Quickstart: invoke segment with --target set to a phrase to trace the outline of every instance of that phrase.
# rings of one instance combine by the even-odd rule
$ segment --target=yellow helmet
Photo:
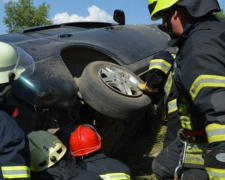
[[[41,130],[39,131],[33,131],[27,135],[29,140],[29,144],[31,160],[31,170],[34,171],[41,171],[46,169],[52,166],[53,165],[63,157],[66,152],[66,148],[63,144],[58,138],[58,137],[46,131]]]
[[[170,9],[174,4],[185,7],[191,16],[196,18],[201,17],[211,12],[220,11],[220,7],[218,1],[216,0],[158,0],[158,1],[152,13],[151,19],[153,20],[157,20],[163,17],[160,14],[162,11]]]
[[[158,0],[148,0],[148,7],[150,14],[151,15],[153,11]]]
[[[25,70],[26,72],[27,73],[32,73],[34,69],[34,62],[33,58],[20,48],[11,44],[6,43],[4,42],[0,42],[0,84],[2,84],[10,82],[10,80],[16,80]]]
[[[158,0],[158,1],[151,15],[151,19],[153,20],[157,20],[161,18],[162,18],[160,12],[167,9],[171,7],[179,1],[180,0]]]

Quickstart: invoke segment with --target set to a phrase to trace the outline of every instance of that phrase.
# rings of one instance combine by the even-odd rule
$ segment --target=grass
[[[143,127],[140,132],[139,132],[132,137],[130,139],[117,154],[113,155],[115,156],[113,157],[118,159],[130,167],[132,180],[157,180],[152,172],[151,165],[154,158],[162,149],[166,127],[165,121],[161,120],[161,118],[156,118],[155,116],[155,118],[150,121],[150,120]]]

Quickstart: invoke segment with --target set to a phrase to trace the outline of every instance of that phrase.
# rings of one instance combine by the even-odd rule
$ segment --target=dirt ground
[[[162,148],[164,137],[166,130],[166,121],[162,120],[162,118],[158,118],[160,119],[155,119],[150,122],[146,125],[144,126],[142,130],[130,138],[128,142],[126,142],[122,149],[116,154],[113,156],[126,164],[130,167],[131,171],[131,176],[132,180],[157,180],[152,172],[151,165],[154,158],[162,149]]]

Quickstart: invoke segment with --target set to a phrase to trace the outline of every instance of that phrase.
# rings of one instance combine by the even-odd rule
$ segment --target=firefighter
[[[165,104],[166,113],[166,117],[162,117],[167,120],[167,129],[164,140],[163,144],[163,148],[167,147],[177,136],[177,131],[181,128],[178,110],[177,105],[177,93],[172,77],[173,71],[172,73],[174,59],[171,54],[167,51],[163,51],[158,54],[153,56],[153,57],[150,61],[149,70],[146,76],[146,83],[144,84],[139,84],[138,86],[141,90],[146,92],[149,93],[157,105],[157,99],[160,98],[164,95],[164,100],[163,107]],[[163,94],[159,96],[155,96],[153,95],[157,93]]]
[[[102,153],[98,153],[101,148],[101,138],[93,126],[86,124],[82,124],[77,127],[75,131],[71,134],[70,141],[70,150],[72,155],[78,158],[81,157],[82,161],[78,162],[78,166],[82,169],[96,173],[103,179],[112,180],[116,179],[117,180],[129,180],[130,178],[130,171],[128,167],[126,165],[119,161],[108,157]]]
[[[153,94],[157,92],[163,94],[164,94],[164,103],[166,106],[167,113],[166,114],[167,125],[167,129],[164,140],[163,147],[164,148],[166,147],[176,138],[178,130],[181,128],[178,111],[177,104],[176,105],[177,99],[177,92],[172,79],[172,73],[174,61],[174,58],[176,54],[178,48],[174,48],[175,50],[173,54],[171,54],[167,51],[162,51],[158,54],[154,55],[152,59],[150,61],[149,70],[146,76],[146,83],[144,84],[140,84],[139,87],[141,90],[146,91],[152,95]],[[158,0],[148,0],[149,4],[148,4],[150,15],[151,15]],[[175,36],[172,37],[175,38]]]
[[[225,105],[224,101],[225,95],[225,59],[225,24],[215,17],[214,12],[221,11],[217,0],[158,0],[151,17],[154,21],[162,17],[164,27],[170,34],[174,32],[179,38],[171,45],[179,48],[175,61],[174,70],[174,81],[176,85],[178,93],[178,110],[180,114],[180,119],[183,130],[178,134],[178,138],[165,148],[154,160],[152,165],[153,171],[159,179],[167,179],[178,178],[182,173],[182,179],[225,179]]]
[[[0,41],[0,133],[0,179],[30,179],[30,169],[29,146],[27,137],[23,131],[12,117],[13,114],[12,107],[7,104],[7,98],[10,93],[10,89],[12,85],[14,80],[18,79],[22,74],[26,74],[28,65],[33,66],[34,62],[32,58],[21,49],[18,47]]]
[[[38,131],[33,131],[28,134],[29,144],[30,148],[31,162],[31,176],[32,180],[44,180],[42,179],[51,180],[99,180],[101,179],[97,174],[79,169],[78,169],[76,164],[76,160],[58,138],[58,137],[52,134],[47,131],[40,130]]]

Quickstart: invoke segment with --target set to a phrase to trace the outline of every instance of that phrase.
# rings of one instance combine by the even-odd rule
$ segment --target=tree
[[[20,0],[16,2],[11,0],[9,2],[5,4],[5,9],[6,17],[4,17],[4,23],[8,28],[8,33],[12,33],[18,31],[18,30],[36,26],[44,25],[48,25],[52,24],[52,22],[48,17],[48,12],[51,6],[44,3],[43,3],[37,8],[36,9],[33,5],[33,1],[31,0]]]
[[[220,12],[216,13],[216,16],[219,18],[221,18],[225,19],[225,14],[223,8]]]

